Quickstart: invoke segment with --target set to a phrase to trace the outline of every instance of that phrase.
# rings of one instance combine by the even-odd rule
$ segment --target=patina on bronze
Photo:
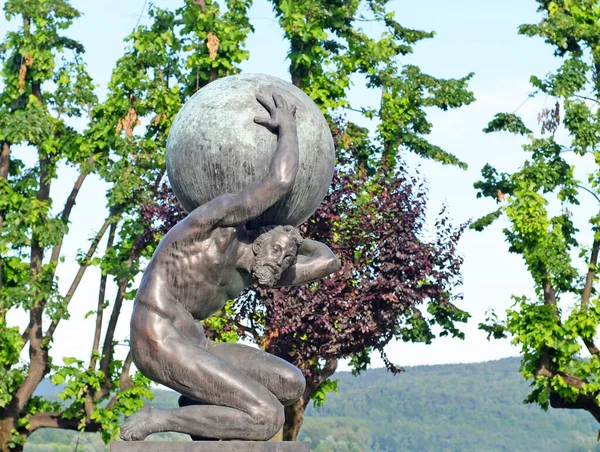
[[[305,380],[300,370],[283,360],[255,348],[240,344],[220,343],[207,340],[200,322],[222,308],[228,300],[236,298],[244,288],[257,284],[268,287],[302,284],[321,278],[338,270],[340,263],[328,247],[322,243],[303,239],[294,227],[281,225],[249,230],[245,225],[259,216],[285,196],[293,187],[298,170],[299,154],[294,105],[288,105],[281,95],[273,92],[272,96],[257,94],[257,101],[269,112],[270,118],[255,118],[255,122],[277,135],[276,149],[267,175],[236,194],[221,195],[195,209],[163,238],[148,265],[137,293],[131,323],[131,351],[136,366],[144,375],[181,393],[180,408],[160,409],[148,405],[127,420],[121,428],[121,439],[126,440],[142,440],[151,433],[169,431],[187,433],[195,439],[248,440],[267,441],[280,430],[284,421],[283,406],[297,400],[305,389]]]

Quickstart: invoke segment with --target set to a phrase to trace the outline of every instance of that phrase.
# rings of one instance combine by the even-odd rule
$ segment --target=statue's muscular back
[[[167,318],[172,317],[177,308],[183,307],[196,320],[202,320],[220,310],[227,301],[236,298],[246,285],[245,278],[236,267],[240,243],[237,237],[238,229],[234,227],[214,227],[215,220],[199,220],[197,214],[195,219],[187,218],[170,230],[160,243],[147,268],[136,298],[136,304],[142,304]],[[175,308],[174,303],[180,305]]]

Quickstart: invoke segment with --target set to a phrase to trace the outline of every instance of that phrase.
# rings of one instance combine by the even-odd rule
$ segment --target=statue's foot
[[[145,405],[140,411],[126,419],[125,423],[120,427],[120,438],[125,441],[142,441],[150,434],[156,431],[155,426],[161,423],[160,422],[159,418],[161,414],[159,409],[155,408],[151,405]]]

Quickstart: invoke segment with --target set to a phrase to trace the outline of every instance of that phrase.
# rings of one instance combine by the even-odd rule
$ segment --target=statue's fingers
[[[265,127],[269,127],[270,125],[270,118],[265,118],[255,117],[254,120],[255,123]]]
[[[287,103],[283,97],[279,94],[274,92],[273,95],[273,99],[276,107],[279,108],[287,108]]]
[[[261,93],[257,93],[256,96],[257,101],[268,111],[270,115],[272,115],[274,111],[274,107],[268,99],[268,98]]]

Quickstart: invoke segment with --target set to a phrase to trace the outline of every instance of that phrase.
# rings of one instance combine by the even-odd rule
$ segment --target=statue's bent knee
[[[257,436],[254,440],[265,441],[271,439],[277,434],[282,427],[285,421],[285,416],[283,406],[278,403],[268,403],[256,408],[252,409],[250,415],[256,423],[255,431]]]

